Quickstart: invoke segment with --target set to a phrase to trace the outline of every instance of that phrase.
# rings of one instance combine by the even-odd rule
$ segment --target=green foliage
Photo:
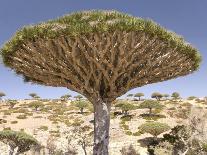
[[[33,98],[36,98],[38,95],[35,93],[30,93],[29,96]]]
[[[138,131],[132,134],[134,136],[139,136],[143,134],[141,131]]]
[[[32,101],[34,102],[30,102],[28,106],[32,108],[36,108],[35,109],[37,112],[38,108],[45,106],[44,105],[42,102],[38,101]]]
[[[158,92],[154,92],[153,94],[152,92],[151,98],[155,98],[155,99],[159,100],[164,96],[162,94]]]
[[[146,123],[145,123],[140,126],[139,127],[138,129],[143,133],[148,133],[156,137],[162,133],[169,130],[170,128],[166,123],[154,122],[148,122]]]
[[[151,111],[148,112],[151,114],[152,113],[151,109],[161,109],[163,107],[158,101],[150,100],[146,100],[140,104],[139,107],[140,108],[147,108]]]
[[[194,66],[196,70],[197,69],[201,60],[201,56],[198,54],[197,50],[185,42],[183,38],[179,36],[172,32],[168,31],[159,25],[154,22],[153,21],[131,16],[126,14],[115,11],[100,11],[87,11],[79,12],[64,16],[57,19],[46,22],[33,26],[28,26],[23,28],[16,33],[10,41],[5,44],[1,50],[1,55],[2,53],[4,63],[8,65],[7,59],[9,54],[16,51],[22,44],[28,41],[34,40],[38,38],[48,39],[52,39],[56,38],[60,36],[78,36],[96,32],[101,33],[105,32],[122,31],[130,32],[131,31],[138,31],[144,32],[150,36],[155,36],[159,39],[167,43],[172,47],[176,47],[179,51],[183,53],[187,53],[195,62]]]
[[[84,97],[82,95],[78,95],[73,97],[77,100],[80,100]]]
[[[20,119],[27,119],[27,115],[23,114],[19,115],[15,118]]]
[[[17,121],[11,121],[11,124],[17,124],[19,122]]]
[[[75,127],[80,126],[81,126],[82,123],[84,123],[84,121],[80,119],[77,119],[77,118],[73,121],[74,122],[70,124]]]
[[[186,99],[189,100],[193,100],[197,98],[196,96],[190,96]]]
[[[0,124],[7,123],[7,120],[1,119],[0,120]]]
[[[131,136],[129,135],[133,135],[134,134],[130,131],[126,131],[125,134]]]
[[[18,153],[23,153],[29,150],[30,150],[31,146],[38,145],[38,141],[30,135],[29,135],[24,132],[18,131],[6,130],[2,130],[4,131],[0,131],[0,141],[1,141],[6,144],[10,146],[12,149],[16,149],[14,148],[18,147],[17,152]]]
[[[127,97],[132,97],[134,95],[132,94],[128,94]]]
[[[125,116],[127,115],[129,110],[132,110],[136,108],[137,107],[132,104],[126,101],[119,101],[115,106],[115,107],[119,107],[121,109]]]
[[[180,98],[180,94],[177,92],[173,92],[171,96],[172,98],[176,100]]]
[[[127,147],[124,147],[120,150],[121,154],[122,155],[141,155],[138,153],[137,152],[133,146],[134,145],[131,145]]]
[[[140,101],[142,99],[140,98],[144,96],[144,93],[136,93],[134,96],[134,97],[138,97]]]
[[[10,109],[14,108],[14,107],[18,102],[15,100],[8,100],[7,103],[10,107]]]
[[[140,115],[143,119],[148,120],[152,120],[157,121],[157,120],[162,118],[166,118],[166,116],[162,115],[154,114],[156,115],[152,114],[142,114]]]
[[[48,126],[41,126],[37,129],[44,131],[47,131],[48,130]]]
[[[132,118],[132,116],[126,115],[127,116],[122,116],[121,119],[123,121],[130,121]]]
[[[66,94],[60,97],[60,98],[65,101],[66,101],[71,97],[73,97],[69,94]]]
[[[79,100],[74,102],[75,106],[79,108],[80,109],[80,113],[83,114],[84,107],[85,108],[90,104],[86,101],[82,100]]]

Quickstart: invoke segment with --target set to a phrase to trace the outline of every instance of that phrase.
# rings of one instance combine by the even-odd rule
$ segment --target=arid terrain
[[[93,137],[89,136],[93,129],[93,109],[91,104],[89,103],[83,106],[78,106],[76,101],[65,100],[31,99],[25,100],[16,100],[14,106],[8,103],[12,101],[2,101],[0,107],[0,130],[8,130],[23,131],[33,136],[38,141],[41,146],[39,152],[34,150],[26,153],[27,155],[36,154],[55,154],[60,155],[71,149],[76,151],[80,155],[84,154],[84,150],[81,142],[86,142],[85,147],[88,155],[92,153],[92,145]],[[132,144],[140,155],[147,155],[147,146],[140,141],[148,137],[152,137],[152,135],[148,133],[144,133],[139,131],[138,127],[147,122],[158,122],[167,124],[171,129],[177,125],[186,124],[192,112],[203,110],[207,113],[207,103],[205,99],[181,99],[177,100],[163,99],[159,102],[162,106],[162,108],[156,108],[152,109],[153,116],[148,116],[149,109],[140,107],[140,104],[144,102],[144,100],[139,101],[131,99],[120,100],[116,102],[126,102],[128,104],[133,105],[133,108],[128,108],[124,114],[122,109],[115,103],[113,104],[111,113],[110,136],[110,143],[109,147],[110,155],[119,155],[122,148],[129,146]],[[8,155],[8,146],[1,142],[0,145],[0,155]],[[158,135],[158,137],[162,137],[163,134],[170,132],[168,130]],[[30,103],[41,103],[36,107]],[[88,127],[87,130],[80,130],[82,127]]]

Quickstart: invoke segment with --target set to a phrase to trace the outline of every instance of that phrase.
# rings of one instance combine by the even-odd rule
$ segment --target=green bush
[[[11,127],[4,127],[3,130],[11,130]]]
[[[131,121],[132,117],[133,116],[126,115],[128,116],[122,116],[121,119],[123,121]]]
[[[0,120],[0,124],[7,123],[7,120],[1,119]]]
[[[23,114],[21,115],[19,115],[15,118],[20,119],[27,119],[27,115]]]
[[[157,120],[162,118],[166,118],[166,116],[162,115],[150,114],[152,115],[146,114],[142,114],[140,115],[143,119],[148,120],[152,120],[157,121]]]
[[[11,124],[17,124],[19,122],[17,121],[11,121]]]
[[[41,126],[37,129],[44,131],[47,131],[48,129],[48,127],[46,126]]]
[[[130,147],[123,147],[120,151],[121,155],[141,155],[138,153],[137,152],[133,146],[133,145],[128,146]]]
[[[197,98],[198,97],[192,96],[191,96],[186,99],[188,100],[193,100]]]
[[[6,111],[5,113],[4,111],[4,115],[11,115],[11,112]]]
[[[125,131],[125,134],[127,135],[131,135],[134,134],[130,131]]]
[[[145,123],[138,127],[139,131],[143,133],[148,133],[154,136],[155,137],[156,137],[162,133],[169,130],[170,128],[166,123],[154,122],[149,122]]]
[[[143,134],[141,131],[138,131],[132,134],[134,136],[139,136]]]

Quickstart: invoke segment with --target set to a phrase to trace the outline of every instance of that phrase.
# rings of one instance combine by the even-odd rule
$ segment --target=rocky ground
[[[55,150],[61,150],[64,152],[68,150],[68,148],[74,148],[80,155],[84,154],[83,150],[74,137],[73,129],[81,126],[86,125],[93,129],[93,113],[91,109],[91,106],[84,109],[84,113],[80,115],[79,109],[72,104],[71,101],[63,102],[56,100],[37,100],[45,105],[36,111],[34,108],[28,107],[29,103],[35,100],[19,100],[17,104],[11,109],[6,102],[2,102],[0,108],[0,130],[10,129],[18,131],[23,130],[27,133],[34,136],[39,142],[43,147],[40,154],[48,154],[48,149],[51,149],[51,146],[55,146]],[[129,111],[129,114],[132,115],[132,119],[125,121],[122,120],[122,115],[114,116],[112,112],[120,110],[112,106],[111,122],[110,131],[110,144],[109,148],[110,152],[110,155],[119,155],[122,147],[132,144],[138,152],[142,155],[147,155],[147,148],[138,142],[139,140],[147,137],[151,137],[151,135],[146,133],[144,134],[139,134],[138,127],[142,124],[148,121],[156,121],[166,123],[171,127],[173,127],[179,124],[185,123],[186,117],[182,109],[197,108],[202,108],[207,109],[207,105],[204,101],[189,100],[171,101],[168,100],[164,101],[160,101],[162,105],[165,105],[164,109],[157,111],[153,111],[165,117],[162,118],[158,118],[150,120],[140,117],[140,114],[147,113],[149,109],[139,109],[139,108]],[[8,155],[8,146],[0,142],[0,155]],[[142,101],[128,101],[135,105],[139,105]],[[91,154],[91,148],[90,144],[87,148],[88,154]],[[27,152],[28,155],[34,154],[34,152]],[[123,123],[129,127],[125,128],[122,125]],[[90,143],[92,143],[92,138],[89,138]],[[89,134],[87,133],[81,133],[84,134]]]

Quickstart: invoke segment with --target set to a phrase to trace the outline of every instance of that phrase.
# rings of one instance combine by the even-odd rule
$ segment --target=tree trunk
[[[9,155],[14,155],[14,150],[16,148],[10,145],[9,146]]]
[[[149,114],[151,117],[152,112],[152,108],[149,108]]]
[[[139,97],[139,102],[141,99],[141,97]]]
[[[93,155],[108,155],[109,136],[110,116],[111,103],[107,103],[103,102],[100,98],[100,100],[98,100],[94,103],[94,140]]]
[[[80,113],[83,114],[83,108],[80,108]]]

